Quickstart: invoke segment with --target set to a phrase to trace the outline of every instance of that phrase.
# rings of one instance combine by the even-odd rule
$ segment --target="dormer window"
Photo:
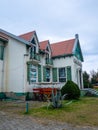
[[[47,45],[46,51],[50,52],[49,51],[49,49]]]
[[[50,54],[46,53],[46,59],[49,59],[49,55]]]
[[[30,59],[34,58],[36,53],[36,46],[34,46],[30,48]]]
[[[36,52],[36,44],[34,38],[33,38],[31,42],[33,45],[32,47],[31,45],[30,52],[30,59],[35,58]]]
[[[49,53],[46,53],[46,63],[48,63],[49,59]]]
[[[32,43],[36,45],[35,39],[33,38],[31,42]]]

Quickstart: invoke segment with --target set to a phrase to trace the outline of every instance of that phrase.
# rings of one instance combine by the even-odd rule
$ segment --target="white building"
[[[21,95],[27,92],[32,92],[34,87],[62,87],[62,86],[67,80],[71,80],[78,84],[79,88],[83,88],[83,84],[82,67],[83,58],[81,49],[78,36],[76,33],[75,38],[76,39],[73,39],[65,41],[52,44],[50,44],[49,40],[40,42],[38,40],[37,35],[35,31],[31,32],[18,36],[16,36],[12,34],[1,29],[0,30],[0,92],[10,93],[12,92],[16,94],[17,95]]]

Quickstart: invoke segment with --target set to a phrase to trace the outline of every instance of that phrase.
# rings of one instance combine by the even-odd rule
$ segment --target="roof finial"
[[[75,38],[78,39],[79,39],[79,35],[77,34],[75,34]]]

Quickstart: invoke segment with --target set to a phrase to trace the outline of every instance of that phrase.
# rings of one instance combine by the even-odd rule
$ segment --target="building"
[[[67,80],[71,80],[78,84],[79,88],[82,89],[83,87],[82,64],[83,60],[83,58],[79,40],[78,34],[76,34],[74,39],[72,39],[56,43],[50,44],[49,40],[39,42],[36,32],[34,31],[24,34],[17,36],[14,35],[8,32],[1,29],[0,30],[0,92],[12,93],[12,92],[18,95],[21,95],[27,92],[32,92],[34,87],[61,87],[65,84]]]

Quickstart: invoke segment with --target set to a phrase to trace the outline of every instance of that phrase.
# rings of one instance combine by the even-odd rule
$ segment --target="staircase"
[[[81,90],[86,91],[86,93],[88,93],[92,95],[93,96],[94,96],[98,97],[98,91],[94,89],[90,88],[85,88]]]

